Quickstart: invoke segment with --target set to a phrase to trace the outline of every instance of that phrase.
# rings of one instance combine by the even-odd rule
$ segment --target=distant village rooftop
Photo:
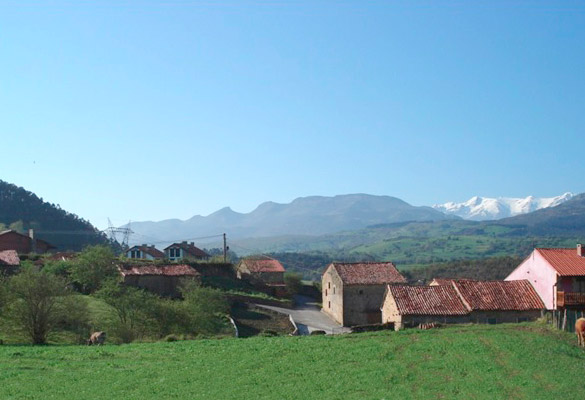
[[[240,262],[245,264],[249,272],[253,273],[266,272],[285,272],[285,270],[281,263],[277,260],[266,256],[252,256],[244,259]]]
[[[16,251],[14,250],[6,250],[4,251],[0,251],[0,265],[11,266],[16,266],[20,265],[20,259]]]

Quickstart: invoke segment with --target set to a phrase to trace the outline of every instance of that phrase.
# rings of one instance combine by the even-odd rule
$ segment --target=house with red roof
[[[540,317],[545,306],[535,289],[527,280],[505,281],[443,280],[441,282],[430,286],[387,285],[381,309],[382,315],[382,323],[393,323],[396,330],[406,326],[416,326],[420,324],[436,322],[447,324],[452,323],[513,323],[534,320]]]
[[[565,308],[576,309],[585,309],[585,247],[579,243],[575,248],[535,248],[532,253],[504,280],[508,281],[524,279],[529,280],[543,301],[548,310],[556,310]]]
[[[15,250],[4,250],[0,252],[0,276],[5,275],[9,275],[13,274],[17,272],[20,265],[20,258]]]
[[[134,246],[126,251],[126,257],[133,259],[145,259],[149,260],[164,259],[166,254],[155,248],[154,244],[150,246],[146,244],[143,244],[139,246]]]
[[[194,242],[189,243],[186,241],[179,243],[174,243],[170,245],[164,249],[165,254],[165,258],[172,261],[187,260],[209,260],[210,255],[205,252],[194,245]]]
[[[398,271],[392,262],[369,262],[347,263],[334,262],[327,267],[322,276],[322,311],[339,323],[345,326],[363,325],[380,323],[381,319],[380,305],[382,302],[385,291],[388,284],[405,283],[405,279]]]
[[[7,230],[0,232],[0,251],[9,250],[14,250],[19,254],[24,254],[35,253],[40,254],[48,252],[56,247],[43,240],[35,238],[31,229],[29,235],[24,235],[13,230]]]
[[[192,266],[181,264],[171,264],[167,265],[130,265],[118,267],[124,284],[148,290],[163,296],[178,297],[180,284],[187,279],[200,279],[200,274]]]
[[[265,256],[252,256],[241,260],[236,267],[236,278],[246,280],[254,285],[267,288],[273,294],[279,296],[285,295],[285,291],[286,287],[284,281],[284,276],[285,270],[283,266],[278,260]]]

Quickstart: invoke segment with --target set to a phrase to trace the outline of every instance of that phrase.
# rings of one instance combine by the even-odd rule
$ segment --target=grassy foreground
[[[576,347],[574,338],[566,333],[553,331],[539,324],[513,325],[453,327],[427,331],[380,332],[330,337],[286,337],[210,340],[164,343],[149,343],[96,347],[72,346],[0,346],[0,399],[187,399],[383,399],[398,398],[431,399],[516,399],[585,398],[585,351]]]

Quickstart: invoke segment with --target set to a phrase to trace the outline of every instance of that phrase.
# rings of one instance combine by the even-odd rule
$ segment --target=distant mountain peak
[[[523,198],[516,198],[502,197],[494,198],[475,196],[468,200],[460,203],[450,202],[442,204],[434,205],[433,208],[448,215],[455,215],[465,219],[480,221],[481,220],[495,220],[503,218],[511,217],[535,211],[540,209],[557,206],[576,196],[572,192],[567,192],[559,196],[547,198],[538,198],[531,195]]]

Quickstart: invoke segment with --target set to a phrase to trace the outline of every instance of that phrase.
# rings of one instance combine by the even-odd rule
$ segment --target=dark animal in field
[[[87,345],[103,345],[106,339],[106,332],[100,331],[101,332],[96,332],[92,333],[88,341],[87,340]]]
[[[431,322],[433,323],[422,323],[418,325],[418,329],[425,330],[427,330],[437,328],[441,326],[441,324],[436,322]]]
[[[575,324],[575,332],[577,336],[578,340],[578,346],[585,347],[585,318],[578,318]]]

